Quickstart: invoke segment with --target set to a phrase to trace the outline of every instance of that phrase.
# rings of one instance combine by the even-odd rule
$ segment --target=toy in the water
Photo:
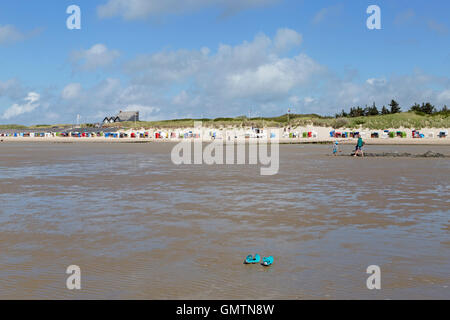
[[[261,259],[259,255],[257,254],[255,254],[254,258],[252,255],[248,255],[245,260],[244,263],[245,264],[254,264],[259,263]]]
[[[273,256],[268,256],[270,257],[265,257],[263,258],[263,262],[261,264],[264,266],[269,266],[273,264],[274,260]]]

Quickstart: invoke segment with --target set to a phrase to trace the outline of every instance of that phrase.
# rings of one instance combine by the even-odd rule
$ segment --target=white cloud
[[[183,14],[199,10],[210,7],[218,7],[222,9],[223,14],[231,14],[248,8],[262,6],[277,2],[279,0],[182,0],[132,0],[109,0],[104,4],[97,7],[98,15],[102,18],[109,18],[119,16],[127,20],[144,19],[153,16],[152,17],[170,14]]]
[[[434,77],[418,70],[409,74],[390,76],[379,75],[361,80],[356,76],[338,75],[300,51],[301,35],[293,30],[281,29],[272,37],[262,34],[256,35],[253,40],[243,42],[237,45],[219,44],[217,48],[201,48],[197,50],[167,50],[139,56],[126,63],[120,78],[106,78],[92,87],[82,86],[78,83],[70,83],[53,97],[46,96],[43,92],[38,102],[17,103],[3,117],[31,110],[27,119],[34,121],[49,114],[56,113],[62,115],[58,121],[73,122],[77,114],[82,115],[83,121],[92,122],[100,121],[106,116],[114,115],[120,110],[140,110],[142,120],[151,120],[188,117],[209,117],[236,116],[246,114],[275,115],[284,114],[289,106],[296,112],[326,114],[332,114],[351,107],[369,105],[375,102],[379,107],[395,98],[406,111],[414,102],[430,102],[440,107],[444,104],[450,105],[450,77]],[[22,90],[15,79],[0,83],[0,94],[14,101],[19,99],[11,97],[22,91],[20,98],[32,89]],[[39,118],[32,112],[39,102]]]
[[[75,67],[85,71],[93,71],[99,68],[103,68],[111,65],[121,54],[116,50],[111,50],[107,48],[104,44],[95,44],[89,49],[85,50],[75,51],[71,53],[71,59]]]
[[[259,34],[251,41],[247,41],[235,46],[222,44],[214,51],[205,47],[195,50],[187,50],[163,51],[137,57],[126,64],[123,69],[128,80],[123,82],[113,78],[109,78],[90,88],[83,89],[77,84],[68,84],[60,95],[67,114],[82,114],[85,119],[100,121],[99,110],[103,116],[115,114],[119,110],[140,108],[142,119],[153,118],[181,117],[198,113],[208,115],[242,113],[242,107],[253,100],[268,110],[298,86],[306,85],[310,78],[323,72],[323,68],[304,54],[298,54],[292,57],[283,56],[283,51],[298,46],[301,42],[301,35],[294,30],[280,29],[272,39],[264,34]]]
[[[234,46],[220,44],[217,50],[202,48],[198,50],[167,50],[137,57],[125,65],[124,70],[130,81],[122,83],[116,79],[109,79],[88,90],[85,100],[81,100],[80,107],[96,104],[97,108],[112,113],[131,105],[133,110],[140,106],[147,111],[142,118],[176,118],[188,116],[203,116],[214,117],[244,115],[250,110],[268,115],[284,113],[289,105],[307,113],[331,114],[352,106],[370,104],[375,101],[378,106],[389,103],[392,98],[398,100],[405,109],[416,101],[444,102],[447,97],[442,88],[450,89],[450,79],[434,77],[417,71],[409,75],[390,77],[374,77],[360,82],[357,77],[340,77],[304,53],[285,55],[280,48],[295,48],[301,43],[301,35],[294,30],[280,29],[272,39],[264,34],[259,34],[251,41],[246,41]]]
[[[296,32],[295,30],[285,28],[283,29],[278,29],[277,33],[274,39],[274,45],[277,50],[282,51],[288,50],[294,47],[295,47],[299,46],[302,42],[302,35]]]
[[[70,100],[79,97],[82,91],[82,87],[80,83],[70,83],[72,84],[68,84],[63,90],[61,94],[62,98],[66,100]]]
[[[259,34],[250,42],[245,41],[239,45],[233,46],[221,44],[215,53],[211,54],[209,49],[193,50],[164,51],[149,55],[143,55],[127,64],[125,70],[130,77],[134,92],[142,90],[150,91],[156,95],[164,95],[168,91],[179,91],[165,104],[179,106],[184,103],[184,111],[192,113],[199,109],[206,113],[215,113],[214,109],[221,105],[227,108],[229,113],[239,112],[243,104],[250,100],[260,103],[268,104],[283,98],[294,90],[309,83],[315,77],[326,70],[305,54],[298,54],[292,57],[282,56],[280,49],[286,50],[298,46],[301,42],[302,36],[294,30],[280,28],[273,39],[263,34]],[[221,108],[222,113],[226,110]]]
[[[5,26],[0,26],[0,45],[4,45],[14,43],[22,40],[25,39],[25,35],[16,28],[15,26],[11,25],[3,25]]]
[[[305,85],[317,73],[321,71],[321,67],[314,61],[304,54],[301,54],[292,58],[274,59],[274,60],[261,65],[254,69],[250,69],[239,72],[231,72],[226,78],[224,82],[224,87],[231,97],[240,98],[251,96],[256,97],[280,96],[288,94],[293,89],[297,86]]]
[[[82,117],[83,121],[90,122],[97,122],[102,120],[106,116],[112,116],[116,114],[121,110],[125,111],[132,110],[136,110],[140,111],[140,118],[143,120],[154,119],[161,109],[157,104],[162,100],[152,93],[151,86],[129,85],[123,85],[119,79],[113,78],[108,78],[91,87],[83,89],[78,95],[76,99],[64,100],[59,101],[59,106],[64,108],[66,117],[73,120],[79,113]],[[67,87],[73,87],[70,83]]]
[[[345,81],[337,79],[329,82],[321,94],[320,101],[323,105],[326,101],[332,110],[340,111],[343,108],[348,108],[359,105],[362,106],[369,105],[375,102],[379,106],[389,103],[391,99],[396,99],[404,110],[408,110],[413,103],[418,102],[430,102],[436,104],[445,103],[446,93],[446,86],[449,91],[449,78],[435,77],[416,70],[414,73],[400,76],[395,76],[385,79],[370,79],[364,83],[360,83],[352,81]]]
[[[386,84],[386,79],[382,78],[378,79],[379,78],[371,78],[366,80],[366,83],[372,86],[381,86]]]
[[[62,100],[60,102],[64,107],[66,113],[74,115],[78,114],[82,114],[84,118],[97,114],[100,110],[108,115],[110,112],[114,113],[117,109],[125,107],[120,101],[124,90],[119,79],[112,78],[108,78],[101,81],[97,84],[89,88],[84,89],[76,83],[75,84],[71,83],[66,86],[61,95]],[[64,95],[64,91],[66,91],[66,96]],[[90,121],[94,121],[91,118]]]
[[[285,29],[279,29],[273,41],[264,34],[259,34],[250,42],[244,41],[241,45],[233,46],[221,44],[216,53],[211,55],[209,47],[198,50],[191,50],[165,51],[149,55],[143,55],[128,63],[125,69],[128,74],[138,83],[166,85],[194,79],[201,87],[209,87],[220,81],[220,86],[227,85],[239,85],[248,78],[252,82],[252,76],[256,82],[264,83],[277,76],[281,73],[290,74],[290,78],[294,77],[298,79],[305,77],[305,72],[299,68],[310,68],[317,65],[305,55],[299,55],[293,58],[280,57],[278,53],[280,48],[286,49],[300,44],[302,36],[293,30]],[[299,73],[294,76],[292,68]],[[257,85],[254,83],[248,85]]]
[[[35,110],[40,104],[39,105],[40,96],[39,94],[34,92],[30,92],[25,99],[24,98],[25,103],[19,104],[14,104],[3,113],[2,118],[6,120],[13,118],[26,113],[29,113]]]

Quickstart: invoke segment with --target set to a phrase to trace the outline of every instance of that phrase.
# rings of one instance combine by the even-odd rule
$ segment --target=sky
[[[380,107],[395,99],[405,111],[415,102],[430,102],[439,107],[450,104],[450,2],[446,0],[419,1],[415,0],[342,0],[164,0],[45,0],[37,1],[17,0],[0,2],[0,124],[52,124],[75,123],[79,114],[82,122],[101,122],[105,116],[113,116],[121,110],[139,110],[142,120],[231,117],[244,115],[252,117],[281,115],[287,112],[331,115],[354,106],[376,105]],[[68,29],[66,22],[70,15],[66,11],[70,5],[77,5],[81,12],[81,29]],[[371,15],[366,9],[371,5],[378,5],[381,13],[381,29],[368,29],[366,22]]]

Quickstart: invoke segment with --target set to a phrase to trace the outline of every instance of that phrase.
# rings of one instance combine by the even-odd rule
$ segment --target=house
[[[120,111],[118,115],[113,117],[105,117],[103,121],[104,124],[111,123],[129,121],[140,121],[139,118],[139,111]]]
[[[116,117],[118,120],[118,122],[131,121],[139,121],[139,111],[124,111],[126,112],[121,111],[120,112]]]
[[[104,124],[119,122],[119,119],[116,117],[105,117],[103,121]]]

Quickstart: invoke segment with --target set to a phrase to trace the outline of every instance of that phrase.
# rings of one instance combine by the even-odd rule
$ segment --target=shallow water
[[[372,158],[332,157],[330,145],[280,145],[280,174],[273,176],[259,176],[259,166],[241,165],[219,166],[196,165],[176,166],[170,162],[171,144],[100,144],[2,143],[0,150],[0,298],[51,299],[192,299],[389,299],[450,298],[450,159]],[[424,153],[429,150],[449,155],[449,146],[367,146],[367,151]],[[69,291],[66,287],[66,267],[73,264],[81,266],[82,291]],[[381,266],[382,290],[368,290],[366,268],[373,264]],[[274,255],[275,263],[270,268],[241,264],[247,254]],[[349,153],[352,146],[342,146]]]

